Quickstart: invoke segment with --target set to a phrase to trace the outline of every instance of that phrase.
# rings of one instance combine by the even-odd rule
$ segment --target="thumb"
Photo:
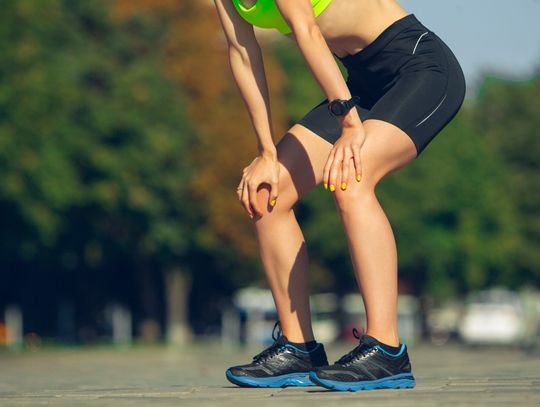
[[[272,207],[276,205],[277,197],[278,199],[278,181],[275,181],[271,183],[271,189],[269,197],[269,202]]]

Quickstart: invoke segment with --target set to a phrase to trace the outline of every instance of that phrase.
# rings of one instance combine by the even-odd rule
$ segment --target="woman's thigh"
[[[387,119],[374,118],[370,117],[370,110],[359,106],[355,106],[362,121],[366,138],[361,149],[362,177],[364,181],[360,183],[363,188],[370,186],[372,188],[386,175],[402,167],[417,156],[417,151],[411,135]],[[329,112],[327,106],[328,102],[326,98],[306,114],[295,126],[299,125],[311,134],[317,136],[328,144],[330,148],[321,159],[321,167],[323,170],[330,149],[341,134],[342,129],[338,121]],[[356,190],[355,170],[352,159],[349,170],[350,180],[346,183]],[[335,192],[341,196],[338,188]],[[395,104],[400,103],[396,99]],[[347,186],[347,190],[352,190]],[[317,175],[321,177],[322,173]]]
[[[356,182],[354,160],[349,161],[349,179],[344,181],[348,184],[346,189],[336,188],[334,195],[336,202],[341,209],[347,209],[342,205],[351,202],[357,202],[362,198],[372,199],[377,184],[386,176],[407,165],[416,158],[416,148],[409,135],[395,125],[385,121],[374,119],[368,119],[363,122],[366,138],[360,150],[360,158],[362,170],[361,182]],[[338,172],[338,185],[341,184],[341,168]]]

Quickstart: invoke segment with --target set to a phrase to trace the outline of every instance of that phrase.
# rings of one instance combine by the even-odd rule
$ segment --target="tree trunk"
[[[192,281],[191,277],[181,267],[175,267],[167,272],[165,278],[167,302],[167,325],[166,329],[167,335],[167,341],[171,344],[184,344],[192,339],[192,334],[188,319],[188,306],[189,294],[191,289]]]

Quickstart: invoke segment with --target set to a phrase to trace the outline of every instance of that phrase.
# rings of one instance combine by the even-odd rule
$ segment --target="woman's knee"
[[[336,204],[340,211],[357,210],[358,207],[364,207],[377,200],[375,193],[376,187],[381,180],[394,171],[413,159],[410,140],[404,138],[402,134],[396,133],[401,131],[386,123],[373,120],[369,120],[363,123],[366,131],[366,139],[360,151],[361,172],[362,176],[360,182],[356,182],[356,170],[353,159],[349,161],[348,178],[345,190],[341,190],[341,169],[338,175],[336,189],[333,193]]]
[[[375,188],[377,181],[370,178],[367,174],[362,176],[361,182],[357,182],[353,172],[351,176],[349,177],[351,181],[347,183],[345,190],[338,188],[332,193],[336,206],[341,213],[346,213],[352,211],[357,211],[359,207],[367,207],[372,201],[377,199],[375,193]]]
[[[278,196],[275,207],[269,206],[270,186],[266,184],[261,185],[257,193],[257,200],[260,204],[261,209],[267,214],[283,211],[290,211],[299,199],[321,181],[324,164],[332,145],[301,125],[294,125],[280,140],[276,146],[278,156],[279,168]]]
[[[265,216],[273,213],[277,213],[286,211],[290,211],[298,200],[298,195],[295,189],[290,175],[284,165],[280,162],[279,164],[280,168],[278,186],[278,195],[274,206],[270,205],[270,201],[271,189],[270,185],[265,183],[260,185],[257,191],[256,199],[259,207]]]
[[[371,161],[366,159],[365,149],[361,149],[361,162],[362,168],[361,173],[362,175],[359,183],[356,179],[356,168],[352,159],[349,163],[347,180],[343,180],[346,184],[345,190],[341,188],[342,184],[342,171],[340,170],[338,174],[336,189],[332,192],[337,208],[342,212],[346,212],[355,208],[368,204],[370,199],[375,199],[375,188],[382,177],[381,173]]]

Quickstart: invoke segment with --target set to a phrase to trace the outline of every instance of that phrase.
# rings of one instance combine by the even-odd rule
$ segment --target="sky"
[[[481,77],[485,73],[512,80],[527,80],[540,70],[540,0],[447,0],[402,0],[398,2],[410,13],[413,13],[424,25],[439,36],[452,50],[462,66],[467,82],[467,97],[473,97],[477,93]]]

